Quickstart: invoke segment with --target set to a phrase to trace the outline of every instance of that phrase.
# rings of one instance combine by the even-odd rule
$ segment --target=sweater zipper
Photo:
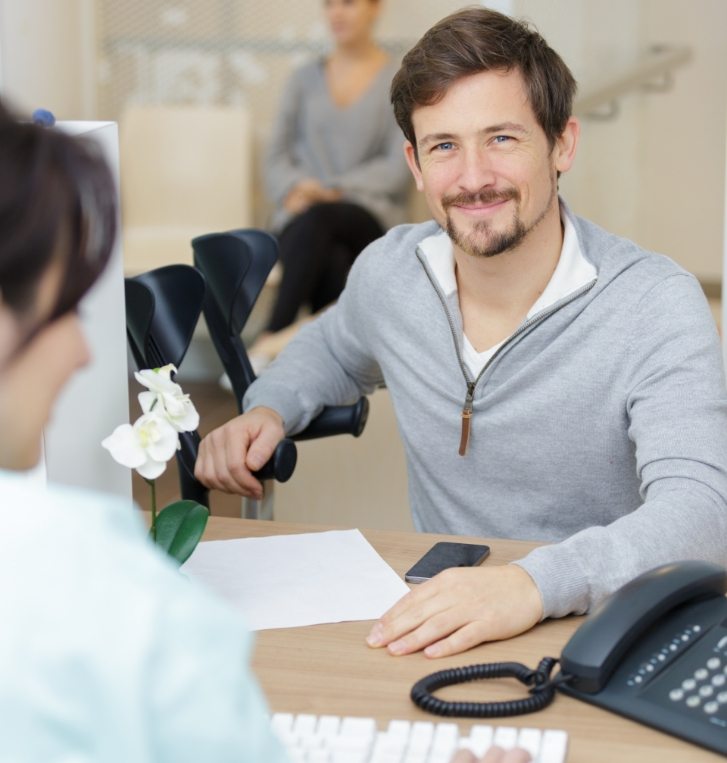
[[[556,303],[546,310],[526,321],[502,344],[482,368],[476,379],[472,380],[459,348],[455,326],[446,303],[446,299],[422,258],[418,255],[420,262],[442,305],[448,322],[453,339],[458,362],[464,377],[467,388],[465,399],[461,414],[461,433],[458,454],[462,456],[466,455],[471,429],[471,422],[475,389],[481,378],[504,349],[525,331],[549,317],[560,309],[587,292],[595,285],[597,278],[593,280],[574,292],[564,301]]]

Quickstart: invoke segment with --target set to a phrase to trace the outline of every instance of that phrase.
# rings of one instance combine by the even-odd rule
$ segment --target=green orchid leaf
[[[196,547],[204,532],[209,515],[209,510],[204,506],[192,500],[182,500],[171,504],[158,513],[156,524],[156,544],[166,552],[181,565],[187,560]]]

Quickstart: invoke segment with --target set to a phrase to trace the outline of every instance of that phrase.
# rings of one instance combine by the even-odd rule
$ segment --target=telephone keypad
[[[710,718],[710,723],[718,723],[718,718],[727,715],[727,640],[727,636],[723,635],[718,639],[714,637],[714,643],[708,653],[699,659],[699,652],[693,652],[694,657],[676,669],[682,675],[674,675],[669,689],[668,672],[664,675],[668,699],[675,705],[682,704],[691,709]],[[698,633],[698,626],[692,626],[676,636],[667,646],[670,652],[677,641],[681,644],[685,636],[691,641],[691,636]],[[650,671],[646,668],[647,663],[643,663],[632,679],[642,675],[651,679]],[[679,652],[685,648],[680,646]]]
[[[664,666],[668,659],[673,659],[677,653],[687,648],[692,640],[700,634],[702,629],[700,625],[695,624],[685,628],[683,632],[677,634],[647,661],[640,666],[638,670],[627,679],[627,686],[632,687],[639,687],[647,680],[658,674]],[[682,684],[682,688],[690,690],[696,687]],[[727,674],[727,665],[724,670]]]

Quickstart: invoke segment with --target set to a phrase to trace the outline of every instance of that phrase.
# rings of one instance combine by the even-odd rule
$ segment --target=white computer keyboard
[[[565,763],[568,739],[566,731],[474,724],[466,734],[460,732],[458,725],[452,722],[412,722],[392,719],[386,728],[380,728],[373,718],[278,713],[272,716],[272,725],[287,750],[292,763],[449,763],[454,753],[461,748],[468,748],[481,757],[493,744],[508,750],[517,746],[527,750],[535,763]]]

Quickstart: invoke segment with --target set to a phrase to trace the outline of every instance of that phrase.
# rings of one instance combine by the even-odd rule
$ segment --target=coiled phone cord
[[[548,706],[554,698],[556,686],[568,680],[570,676],[559,676],[555,679],[549,678],[553,668],[558,662],[557,658],[544,657],[534,671],[521,663],[512,662],[481,664],[444,670],[433,673],[419,680],[412,688],[410,695],[414,703],[423,710],[437,715],[452,717],[487,718],[512,716],[536,712]],[[531,696],[524,699],[500,702],[460,702],[444,701],[434,696],[432,692],[446,686],[484,679],[500,678],[501,677],[513,677],[530,688]]]

